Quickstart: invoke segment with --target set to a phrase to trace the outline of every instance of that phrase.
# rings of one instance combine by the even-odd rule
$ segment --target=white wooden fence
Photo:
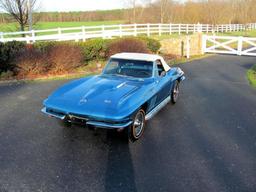
[[[203,38],[203,44],[202,42],[203,48],[202,47],[203,53],[211,53],[228,54],[252,56],[256,56],[256,37],[254,38],[244,37],[224,36],[210,36],[204,35]]]
[[[215,25],[203,24],[127,24],[113,25],[91,26],[84,27],[86,26],[67,28],[60,28],[45,30],[35,30],[23,32],[10,32],[4,33],[0,32],[0,42],[17,41],[23,41],[29,43],[33,43],[37,41],[86,41],[86,39],[97,38],[107,38],[129,36],[145,35],[149,36],[154,35],[159,35],[170,34],[174,33],[181,34],[186,34],[198,32],[212,33],[238,31],[249,30],[256,29],[256,23],[251,23],[246,25],[238,24]]]

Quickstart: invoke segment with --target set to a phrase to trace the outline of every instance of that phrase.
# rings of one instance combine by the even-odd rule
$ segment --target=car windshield
[[[116,75],[120,75],[138,78],[148,78],[152,76],[153,68],[153,62],[147,61],[134,60],[122,59],[117,59],[111,58],[113,59],[110,59],[103,72],[103,74]]]

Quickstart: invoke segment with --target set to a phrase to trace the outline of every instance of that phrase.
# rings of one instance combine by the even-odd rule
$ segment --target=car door
[[[169,76],[166,73],[160,60],[157,60],[155,63],[155,78],[156,80],[155,85],[157,89],[157,94],[156,105],[158,105],[160,103],[170,95],[171,83]]]

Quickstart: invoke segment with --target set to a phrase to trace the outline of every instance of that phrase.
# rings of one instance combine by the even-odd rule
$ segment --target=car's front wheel
[[[143,135],[145,127],[145,113],[143,109],[141,109],[134,115],[133,120],[133,122],[132,123],[128,129],[129,131],[128,130],[129,137],[131,141],[135,141],[137,140]]]
[[[179,81],[176,80],[174,83],[174,85],[171,92],[171,101],[174,105],[178,100],[180,91],[179,86]]]

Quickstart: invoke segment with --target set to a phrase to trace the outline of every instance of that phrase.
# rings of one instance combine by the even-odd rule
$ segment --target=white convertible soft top
[[[112,56],[111,57],[111,58],[120,59],[138,60],[145,61],[150,61],[155,62],[156,60],[160,60],[165,70],[165,71],[169,71],[170,69],[170,68],[163,58],[161,56],[152,54],[135,53],[119,53],[117,54],[116,54]]]

